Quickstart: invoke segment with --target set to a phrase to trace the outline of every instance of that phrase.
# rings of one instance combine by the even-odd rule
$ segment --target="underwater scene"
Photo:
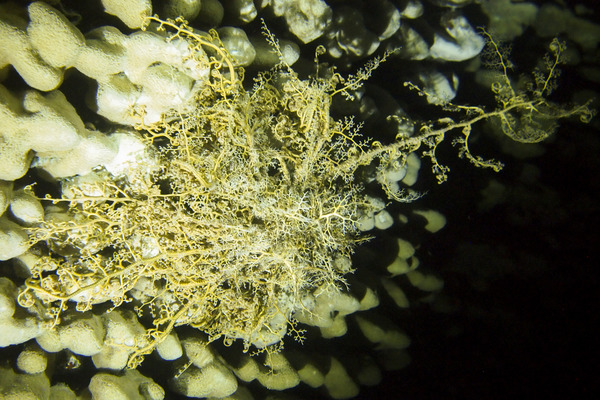
[[[0,399],[94,400],[228,399],[232,400],[593,398],[598,391],[594,354],[599,258],[594,250],[600,241],[600,140],[597,114],[600,85],[600,18],[594,1],[444,0],[89,0],[0,1]]]

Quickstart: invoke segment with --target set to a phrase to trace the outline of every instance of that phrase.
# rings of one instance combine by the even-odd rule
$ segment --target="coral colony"
[[[376,385],[382,368],[395,366],[369,356],[354,370],[340,362],[341,355],[311,356],[309,330],[332,342],[346,334],[350,317],[373,349],[405,359],[409,338],[396,326],[369,313],[379,304],[378,291],[387,292],[401,309],[409,300],[394,278],[405,274],[415,288],[429,293],[440,290],[443,282],[434,275],[419,272],[414,245],[397,237],[397,257],[375,281],[363,282],[354,277],[353,255],[357,247],[394,223],[386,204],[412,201],[422,195],[410,188],[423,161],[440,183],[447,180],[449,169],[435,152],[448,136],[460,156],[478,167],[500,170],[503,164],[470,151],[470,135],[484,120],[493,123],[505,135],[518,142],[537,143],[551,135],[562,118],[577,117],[586,122],[593,116],[587,104],[566,106],[549,101],[565,51],[565,43],[550,39],[546,57],[529,78],[513,79],[509,58],[500,42],[529,22],[516,20],[514,30],[505,33],[498,25],[476,31],[456,9],[443,17],[441,33],[429,44],[405,22],[421,18],[425,8],[416,0],[399,9],[390,1],[379,1],[380,32],[368,30],[357,11],[349,7],[334,10],[322,0],[288,1],[170,1],[154,15],[149,0],[101,1],[114,25],[90,26],[77,12],[58,2],[0,3],[0,61],[4,76],[19,76],[20,84],[6,80],[0,89],[0,259],[4,260],[0,280],[0,347],[22,345],[15,365],[0,365],[0,391],[17,397],[74,399],[91,394],[96,399],[163,399],[173,392],[189,397],[252,399],[247,383],[257,380],[262,387],[276,392],[302,384],[338,399],[358,396],[360,385]],[[477,57],[485,46],[486,61],[494,65],[489,84],[496,108],[452,103],[458,84],[434,71],[424,71],[408,86],[430,103],[443,106],[448,116],[421,123],[399,113],[386,116],[396,136],[384,142],[361,131],[361,115],[335,116],[334,102],[358,102],[365,84],[383,63],[396,63],[399,59],[461,61]],[[224,16],[241,24],[257,20],[257,13],[285,21],[289,31],[284,41],[263,21],[256,36],[249,39],[243,29],[229,26],[203,31],[195,27],[219,26]],[[53,379],[50,365],[59,353],[68,358],[65,369],[97,368],[82,388]],[[89,103],[99,129],[82,118],[84,105],[71,103],[69,79],[88,79],[96,84]],[[141,365],[159,360],[170,370],[169,379],[159,382],[139,371]],[[438,212],[420,210],[431,233],[441,229],[446,221]],[[293,68],[302,53],[313,72],[302,75]],[[342,73],[331,67],[365,59],[352,73]],[[507,7],[523,7],[522,16],[531,15],[533,4],[504,2]],[[290,341],[304,342],[305,355],[283,345]],[[460,6],[470,1],[431,2],[437,7]],[[310,56],[300,46],[314,42]],[[485,11],[494,14],[492,0]]]

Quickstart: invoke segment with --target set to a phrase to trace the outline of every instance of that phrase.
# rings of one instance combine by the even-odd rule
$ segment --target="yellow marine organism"
[[[399,135],[394,143],[384,144],[362,137],[351,118],[336,120],[330,116],[331,97],[356,90],[388,55],[374,59],[355,75],[344,78],[336,72],[303,80],[283,61],[272,70],[258,74],[251,89],[243,87],[243,69],[237,68],[215,33],[197,33],[183,21],[163,20],[151,16],[148,27],[169,31],[169,40],[183,39],[189,43],[189,57],[207,60],[210,73],[191,110],[172,110],[154,124],[139,124],[137,128],[157,155],[158,167],[147,185],[134,185],[126,179],[114,180],[106,173],[100,196],[90,196],[74,188],[69,198],[48,199],[56,203],[55,211],[39,226],[28,228],[32,244],[42,253],[18,299],[51,325],[61,324],[61,315],[73,302],[77,311],[87,311],[99,303],[113,302],[113,308],[131,303],[140,318],[152,317],[144,339],[133,345],[128,367],[136,367],[176,326],[189,325],[207,334],[210,340],[243,340],[246,351],[252,346],[261,349],[278,345],[288,331],[302,339],[294,316],[301,312],[310,316],[317,296],[334,296],[346,287],[345,275],[352,271],[349,260],[357,244],[366,239],[359,231],[359,221],[364,214],[380,212],[385,205],[370,201],[364,191],[364,182],[356,172],[368,165],[399,168],[423,145],[439,181],[445,180],[448,169],[437,162],[435,150],[451,130],[460,132],[454,143],[460,146],[459,153],[478,166],[499,169],[501,164],[472,155],[467,144],[472,126],[483,119],[498,118],[511,128],[516,118],[534,125],[552,110],[556,118],[590,114],[586,106],[563,110],[559,115],[545,96],[555,73],[555,62],[533,92],[521,93],[512,89],[506,73],[497,85],[499,108],[491,112],[475,106],[446,105],[452,110],[467,113],[464,121],[447,118],[422,126],[414,136]],[[415,197],[383,183],[388,198],[405,202]],[[278,50],[276,39],[266,30],[268,41]]]

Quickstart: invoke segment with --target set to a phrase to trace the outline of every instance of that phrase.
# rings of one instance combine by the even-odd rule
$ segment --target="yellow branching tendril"
[[[155,148],[161,166],[149,185],[135,186],[124,180],[112,181],[108,173],[101,197],[94,197],[75,190],[69,198],[47,199],[64,208],[38,226],[29,228],[31,242],[47,252],[39,259],[17,300],[53,325],[60,324],[60,315],[72,301],[80,312],[110,301],[115,308],[131,303],[138,315],[151,315],[154,323],[133,347],[128,366],[134,368],[177,326],[188,325],[205,332],[212,341],[220,337],[228,343],[239,339],[249,346],[279,345],[287,328],[301,341],[302,331],[295,326],[294,312],[304,309],[304,298],[326,290],[343,290],[347,271],[338,269],[335,260],[349,259],[356,245],[365,239],[359,234],[357,221],[364,213],[381,211],[366,198],[357,170],[373,163],[403,162],[423,145],[439,180],[445,180],[449,169],[438,162],[434,151],[453,130],[459,132],[459,154],[478,166],[499,169],[501,164],[472,155],[468,143],[473,125],[487,119],[501,119],[508,130],[517,130],[516,124],[538,123],[538,116],[558,118],[591,114],[586,105],[563,110],[539,96],[531,98],[502,87],[509,84],[506,67],[497,89],[501,96],[497,110],[487,111],[482,108],[454,106],[455,111],[466,113],[466,119],[447,118],[425,125],[415,136],[401,135],[391,145],[364,139],[351,118],[336,122],[328,113],[332,95],[347,95],[362,84],[386,57],[375,59],[353,76],[343,78],[339,75],[301,80],[288,65],[278,65],[274,70],[259,74],[251,92],[242,86],[243,70],[237,69],[215,33],[198,34],[182,20],[164,20],[150,16],[148,23],[156,23],[159,30],[171,31],[169,39],[181,38],[189,42],[189,53],[201,59],[209,52],[210,83],[198,97],[193,111],[167,113],[155,124],[136,127]],[[556,69],[553,63],[538,92],[546,93]],[[382,185],[393,200],[408,201],[387,185]],[[524,142],[528,138],[507,132],[513,138]]]

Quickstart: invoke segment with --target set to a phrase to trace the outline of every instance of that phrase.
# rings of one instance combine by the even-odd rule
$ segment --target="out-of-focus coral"
[[[253,1],[254,0],[224,0],[225,7],[232,18],[242,23],[247,23],[252,21],[256,18],[257,14],[257,10]]]
[[[304,43],[309,43],[320,37],[324,33],[332,18],[332,11],[325,1],[321,0],[303,0],[299,1],[293,0],[262,0],[258,2],[260,8],[268,7],[276,15],[284,18],[288,26],[289,31],[297,37]]]
[[[136,370],[128,370],[121,376],[105,373],[97,373],[91,378],[89,386],[89,391],[94,399],[105,400],[116,399],[121,398],[131,400],[161,400],[166,397],[164,390],[151,379],[144,376]]]
[[[145,18],[151,15],[152,11],[152,4],[150,0],[102,0],[102,4],[106,13],[117,16],[122,21],[130,28],[135,29],[140,28],[144,22]]]
[[[168,0],[163,2],[160,13],[164,18],[176,18],[181,17],[189,21],[193,20],[199,16],[201,9],[205,15],[206,14],[207,4],[211,1],[195,0]]]
[[[536,19],[533,25],[538,34],[543,37],[554,37],[560,34],[565,34],[572,40],[577,43],[585,50],[592,50],[597,49],[600,41],[600,26],[582,18],[575,16],[571,11],[559,8],[557,5],[547,4],[540,8]]]
[[[219,36],[224,46],[232,56],[236,63],[236,65],[245,66],[252,64],[256,56],[256,51],[254,47],[250,42],[246,34],[242,29],[233,27],[223,27],[218,30]]]
[[[378,48],[379,44],[378,37],[373,33],[367,30],[365,26],[362,14],[358,11],[349,7],[336,10],[331,25],[325,35],[326,45],[329,54],[334,57],[338,58],[346,54],[357,57],[362,57],[370,55]]]
[[[506,41],[510,41],[522,34],[527,27],[532,25],[535,20],[538,13],[538,8],[535,4],[526,2],[519,2],[515,3],[510,0],[493,0],[482,3],[482,11],[488,15],[489,19],[488,31],[498,40]]]
[[[477,34],[475,30],[464,17],[451,14],[447,14],[443,17],[441,22],[451,39],[437,34],[434,37],[434,41],[430,49],[430,57],[450,61],[463,61],[474,57],[480,53],[485,43],[483,38]]]
[[[11,345],[23,343],[40,335],[43,331],[40,321],[38,321],[31,315],[20,315],[20,313],[14,314],[18,309],[15,301],[17,292],[17,288],[11,280],[5,277],[0,277],[0,346],[5,347]]]

